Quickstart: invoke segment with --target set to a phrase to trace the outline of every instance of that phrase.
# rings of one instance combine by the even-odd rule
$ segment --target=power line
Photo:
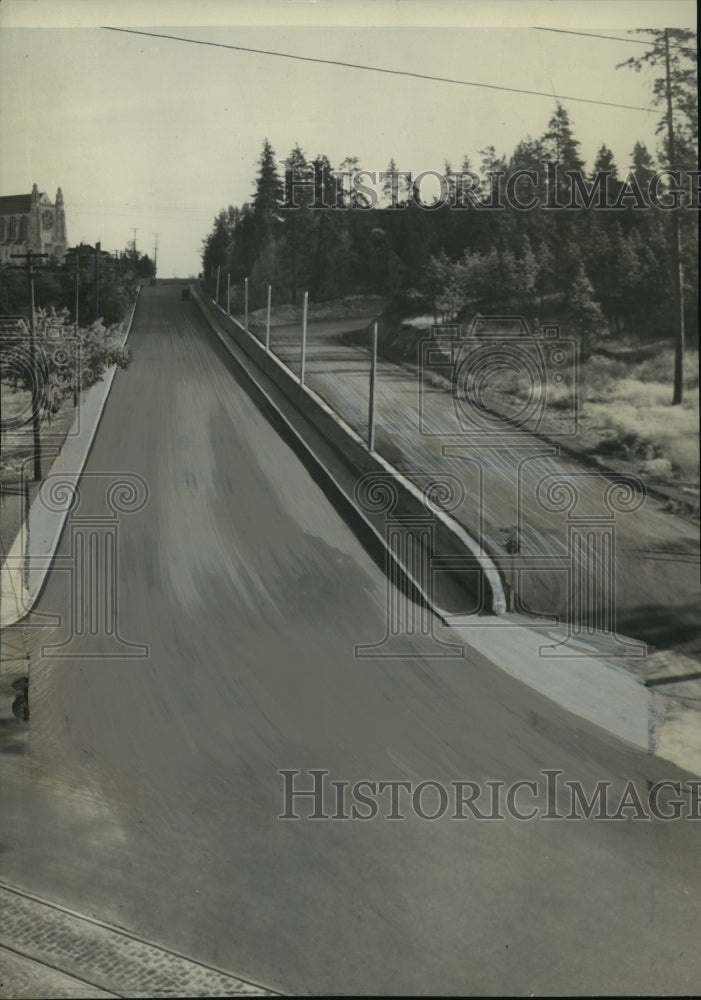
[[[442,77],[408,71],[352,63],[341,61],[227,44],[170,35],[109,26],[102,26],[105,30],[109,30],[157,38],[161,38],[194,44],[264,55],[387,74],[445,83],[544,97],[552,101],[552,93]],[[648,113],[657,113],[655,109],[567,95],[554,95],[557,100],[572,101],[629,110],[636,110]]]
[[[612,36],[587,32],[583,32],[565,29],[560,29],[541,27],[534,27],[534,30],[568,34],[589,37],[606,39],[648,46],[650,42],[637,39],[618,37],[620,36]]]
[[[533,30],[562,33],[579,36],[613,40],[620,42],[642,45],[647,47],[654,44],[654,40],[650,39],[646,41],[638,39],[627,38],[602,34],[578,31],[566,29],[559,29],[540,27],[535,27]],[[689,47],[677,44],[674,47],[681,51],[694,54],[694,49]]]
[[[153,205],[132,203],[108,204],[100,202],[94,203],[80,201],[70,202],[73,210],[87,211],[100,208],[102,214],[116,214],[120,216],[133,216],[134,212],[157,214],[175,214],[188,213],[200,215],[211,215],[211,208],[194,208],[180,205],[176,206]]]

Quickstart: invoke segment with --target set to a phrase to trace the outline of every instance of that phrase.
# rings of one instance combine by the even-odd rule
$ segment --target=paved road
[[[121,638],[149,645],[146,659],[100,659],[110,641],[85,633],[66,660],[41,655],[40,645],[65,639],[65,627],[36,628],[27,637],[32,653],[29,733],[1,754],[0,880],[235,976],[287,993],[463,994],[692,993],[701,981],[699,822],[503,820],[422,820],[403,805],[404,821],[279,820],[283,807],[281,769],[327,769],[329,780],[477,781],[537,780],[543,801],[542,769],[561,769],[568,780],[613,781],[612,802],[630,779],[643,797],[649,780],[685,776],[568,715],[475,655],[453,660],[428,659],[418,643],[392,660],[355,659],[354,646],[384,635],[386,580],[296,458],[250,401],[193,303],[181,303],[176,285],[146,289],[132,334],[133,366],[117,378],[86,469],[81,514],[97,517],[105,512],[103,474],[137,474],[149,485],[148,504],[119,520],[117,581]],[[57,569],[41,597],[38,612],[69,617],[69,576]],[[118,994],[119,978],[99,985]],[[69,555],[68,533],[58,555]]]
[[[701,660],[701,593],[698,525],[666,511],[666,503],[648,495],[640,507],[614,495],[609,506],[604,500],[610,479],[564,456],[552,456],[553,448],[541,439],[521,431],[499,447],[474,446],[470,435],[458,426],[450,393],[423,381],[407,369],[380,358],[377,399],[377,449],[411,478],[413,470],[453,474],[463,485],[466,497],[453,513],[497,557],[507,582],[519,593],[519,610],[569,618],[568,591],[564,570],[554,561],[567,559],[570,516],[579,522],[581,548],[575,552],[582,575],[576,617],[602,630],[616,598],[616,630],[656,648],[677,650]],[[307,343],[306,381],[364,437],[367,429],[369,360],[367,352],[344,342],[344,332],[365,327],[367,320],[311,323]],[[299,372],[299,324],[273,329],[272,348],[295,372]],[[601,546],[586,540],[586,531],[598,533],[612,515],[615,519],[615,571],[611,583],[608,574],[599,572],[608,557]],[[505,555],[513,551],[516,540],[524,571],[519,580]],[[547,503],[548,489],[559,482],[566,484]],[[551,502],[565,499],[572,490],[572,506]],[[607,584],[593,582],[602,575]]]

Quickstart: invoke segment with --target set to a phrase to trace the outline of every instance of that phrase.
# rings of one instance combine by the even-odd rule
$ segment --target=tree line
[[[137,279],[154,277],[155,273],[154,263],[147,254],[139,254],[131,249],[112,255],[90,246],[82,246],[78,255],[77,277],[74,248],[60,261],[52,259],[45,263],[36,265],[34,284],[36,309],[64,311],[69,323],[87,327],[100,318],[106,327],[120,322],[133,303]],[[29,306],[26,275],[22,269],[9,265],[0,268],[0,315],[28,315]],[[77,311],[76,317],[76,283],[78,288]]]
[[[579,334],[631,335],[650,340],[675,336],[674,276],[677,263],[670,235],[670,216],[675,214],[681,233],[681,265],[687,329],[698,328],[697,213],[689,208],[692,172],[697,169],[697,136],[694,35],[681,29],[652,33],[652,50],[626,64],[637,70],[648,61],[664,73],[654,84],[653,99],[665,103],[669,79],[674,100],[674,129],[666,112],[660,122],[661,142],[654,156],[642,141],[635,144],[628,163],[619,167],[605,142],[599,148],[592,169],[586,170],[569,112],[558,102],[542,136],[523,138],[507,158],[488,145],[475,163],[466,155],[458,170],[446,161],[442,173],[447,194],[434,205],[423,205],[411,177],[400,173],[391,159],[382,180],[380,204],[360,185],[348,185],[347,179],[362,176],[360,160],[348,156],[335,171],[323,153],[311,159],[298,144],[286,156],[284,170],[267,137],[262,145],[252,199],[238,208],[231,205],[217,214],[202,246],[203,276],[213,290],[217,268],[237,289],[248,276],[251,307],[264,305],[268,284],[273,284],[276,301],[297,304],[305,289],[317,301],[363,292],[385,295],[397,314],[424,310],[445,321],[473,314],[518,311],[541,322],[566,322]],[[667,174],[658,185],[654,176],[667,167],[680,171],[683,179],[679,212],[669,212],[655,203],[643,209],[635,192],[655,187],[663,206],[673,195],[674,178]],[[538,206],[526,211],[516,205],[508,181],[518,172],[530,180],[529,192]],[[547,211],[547,203],[569,204],[572,172],[582,178],[577,210]],[[608,208],[598,205],[590,187],[604,176]],[[479,194],[465,190],[465,176],[480,178]],[[670,64],[664,76],[665,40]],[[290,178],[299,182],[291,199]],[[676,46],[670,58],[669,37]]]

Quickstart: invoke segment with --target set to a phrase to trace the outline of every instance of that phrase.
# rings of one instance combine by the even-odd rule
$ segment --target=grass
[[[580,399],[578,449],[590,455],[630,462],[637,472],[649,480],[666,480],[676,485],[697,486],[699,482],[699,395],[698,354],[688,351],[685,356],[683,405],[671,406],[674,357],[672,347],[659,347],[652,356],[636,360],[609,354],[594,354],[580,367],[579,378]],[[548,387],[544,432],[555,429],[560,413],[568,410],[571,404],[573,380],[571,373],[561,385]],[[524,376],[504,376],[499,385],[500,392],[523,400],[533,392]]]
[[[670,346],[653,347],[646,349],[611,351],[592,354],[581,366],[577,376],[579,395],[579,427],[577,435],[571,442],[573,448],[584,456],[602,461],[624,463],[651,485],[664,483],[675,488],[692,488],[686,505],[691,512],[698,511],[697,489],[699,482],[699,388],[698,355],[691,351],[686,352],[684,363],[684,389],[683,404],[671,406],[675,354]],[[576,376],[569,370],[558,385],[549,380],[545,389],[545,409],[541,429],[545,435],[560,431],[571,418]],[[486,402],[496,410],[507,414],[535,395],[526,374],[503,371],[491,377]],[[450,381],[441,375],[426,372],[423,377],[435,385],[450,389]]]

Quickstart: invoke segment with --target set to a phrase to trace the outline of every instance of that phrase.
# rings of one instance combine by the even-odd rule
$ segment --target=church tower
[[[30,250],[37,253],[43,251],[41,228],[40,209],[39,205],[40,201],[40,195],[37,184],[34,183],[31,191],[28,218],[28,230],[27,245]]]
[[[55,245],[54,252],[60,256],[64,256],[67,246],[67,239],[65,215],[64,202],[61,187],[58,187],[56,195],[55,210],[56,217],[55,224]]]

